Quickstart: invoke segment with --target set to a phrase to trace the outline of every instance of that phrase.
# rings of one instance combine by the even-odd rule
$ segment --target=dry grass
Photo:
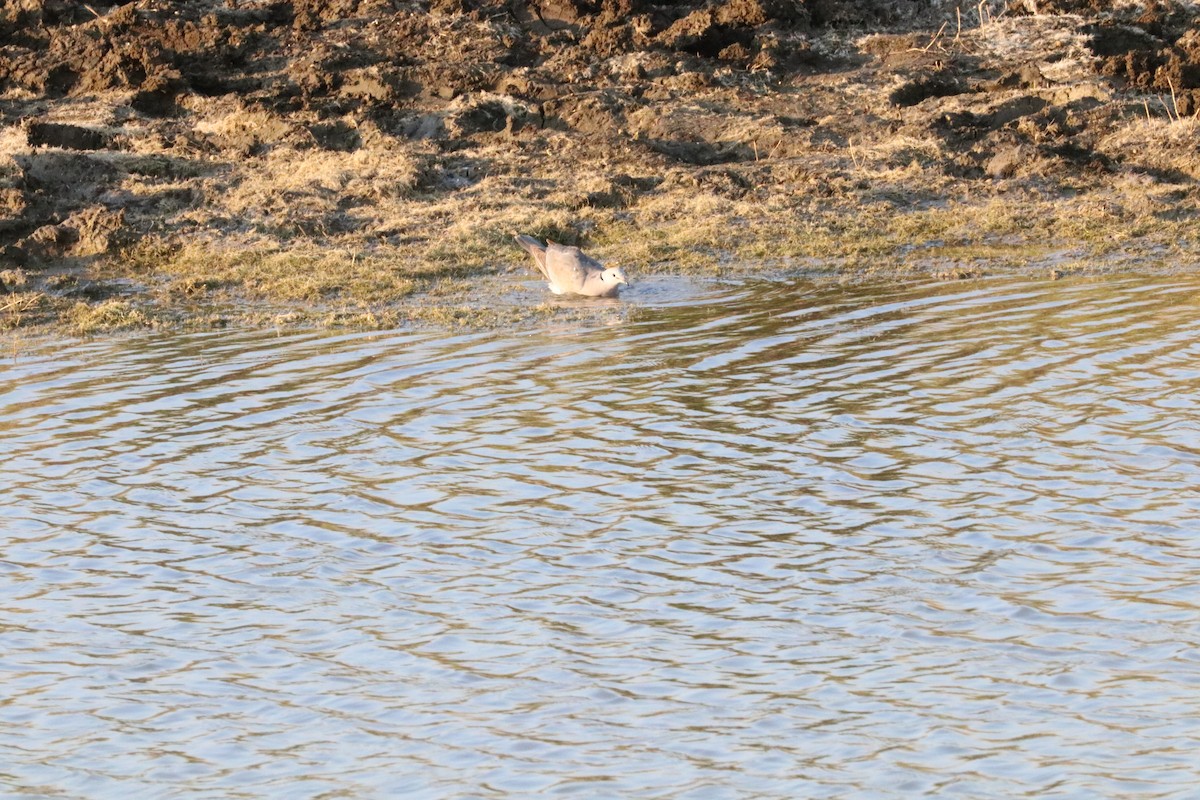
[[[47,295],[41,292],[33,291],[31,292],[20,292],[0,297],[0,329],[9,330],[20,327],[43,316],[50,306],[50,301]]]
[[[29,151],[27,136],[21,125],[10,125],[0,129],[0,164],[0,175],[6,178],[19,176],[20,171],[11,160],[11,156]]]
[[[276,301],[297,301],[315,303],[335,298],[364,299],[382,303],[399,301],[413,292],[417,282],[398,271],[393,260],[380,255],[363,255],[354,251],[335,250],[302,244],[290,249],[252,247],[238,248],[225,243],[217,245],[194,242],[178,248],[142,246],[127,254],[124,267],[144,276],[158,276],[167,294],[177,298],[198,298],[223,292],[240,294]]]
[[[200,103],[198,109],[203,116],[195,125],[195,131],[213,141],[220,146],[236,149],[274,143],[299,134],[297,126],[266,110],[243,107],[240,103]]]
[[[109,300],[96,305],[80,302],[75,304],[66,315],[66,320],[70,328],[75,334],[84,336],[99,333],[138,329],[151,327],[155,324],[152,317],[124,300]]]
[[[1115,158],[1128,158],[1132,154],[1136,156],[1136,164],[1143,170],[1157,170],[1177,173],[1192,179],[1200,178],[1200,121],[1195,117],[1154,116],[1148,119],[1141,116],[1133,116],[1129,122],[1097,142],[1097,151]]]
[[[274,149],[260,161],[239,166],[235,171],[226,200],[229,210],[236,214],[268,217],[301,218],[327,214],[363,203],[394,205],[410,197],[418,184],[422,170],[418,158],[412,151],[363,149],[352,152],[283,149]],[[375,207],[385,214],[387,209]]]

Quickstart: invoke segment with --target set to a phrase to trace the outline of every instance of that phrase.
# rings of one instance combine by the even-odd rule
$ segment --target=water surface
[[[1200,280],[1179,277],[1055,282],[1001,279],[951,284],[847,288],[776,283],[642,284],[607,323],[504,331],[165,335],[39,346],[0,367],[0,793],[7,797],[669,797],[674,798],[1195,797],[1200,746],[1200,301]]]

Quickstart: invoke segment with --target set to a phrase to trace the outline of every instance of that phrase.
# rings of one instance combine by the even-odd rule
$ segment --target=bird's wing
[[[551,279],[546,267],[547,253],[547,248],[535,239],[526,235],[519,235],[515,237],[518,244],[524,248],[534,259],[535,263],[539,270],[547,280]]]
[[[560,290],[574,293],[581,294],[590,273],[602,271],[601,265],[581,252],[577,247],[565,246],[551,242],[546,249],[546,271],[548,280]]]

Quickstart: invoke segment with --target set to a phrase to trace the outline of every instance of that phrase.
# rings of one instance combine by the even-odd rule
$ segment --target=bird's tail
[[[525,235],[516,235],[515,239],[519,245],[523,247],[533,258],[540,272],[548,279],[549,278],[546,267],[546,247],[532,237]]]

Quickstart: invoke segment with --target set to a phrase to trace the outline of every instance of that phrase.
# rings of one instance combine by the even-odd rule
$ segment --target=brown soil
[[[73,319],[118,302],[138,324],[245,317],[229,308],[316,309],[342,319],[392,324],[436,304],[487,304],[471,277],[529,273],[510,235],[517,230],[581,242],[637,271],[710,272],[759,265],[862,273],[876,268],[974,276],[982,262],[1024,265],[1099,258],[1126,264],[1166,258],[1193,263],[1200,163],[1195,116],[1200,107],[1200,22],[1188,4],[1045,0],[984,4],[905,0],[429,0],[141,0],[132,3],[5,0],[0,8],[0,325]]]

